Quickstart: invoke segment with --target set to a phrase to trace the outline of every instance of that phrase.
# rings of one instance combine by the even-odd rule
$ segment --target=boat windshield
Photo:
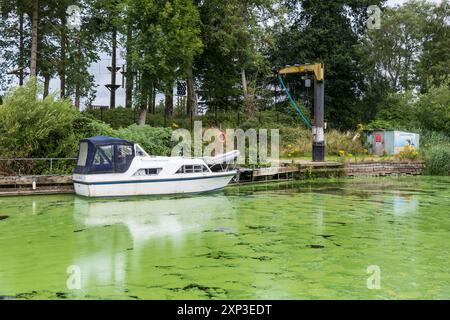
[[[136,155],[142,157],[149,157],[148,153],[147,153],[137,144],[135,144],[136,151]]]

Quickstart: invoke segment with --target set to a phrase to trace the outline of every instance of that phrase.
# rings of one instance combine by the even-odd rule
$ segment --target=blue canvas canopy
[[[113,137],[105,136],[94,136],[96,137],[92,137],[81,140],[80,142],[88,142],[94,145],[117,144],[132,144],[134,143],[127,140]]]
[[[104,136],[97,136],[81,140],[80,143],[77,165],[73,173],[83,174],[121,173],[126,172],[135,156],[134,143],[123,139]]]

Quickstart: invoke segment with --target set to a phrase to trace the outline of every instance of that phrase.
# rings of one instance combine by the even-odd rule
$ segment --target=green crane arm
[[[305,123],[309,129],[312,129],[312,126],[310,122],[298,106],[290,94],[290,93],[281,76],[279,75],[278,74],[278,79],[282,87],[289,99],[291,103],[302,118]]]

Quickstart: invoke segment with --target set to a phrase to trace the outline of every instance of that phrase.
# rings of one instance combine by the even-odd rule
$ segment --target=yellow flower
[[[172,123],[172,127],[174,128],[178,128],[179,127],[176,123]]]
[[[348,157],[352,157],[354,156],[350,153],[348,153],[347,155]]]
[[[340,150],[339,152],[339,156],[342,156],[340,157],[345,156],[345,151],[344,150]]]
[[[292,148],[292,144],[288,144],[288,148]]]

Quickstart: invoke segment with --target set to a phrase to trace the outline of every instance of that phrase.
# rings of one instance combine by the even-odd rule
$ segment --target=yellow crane
[[[304,73],[310,72],[314,73],[314,120],[312,128],[313,138],[313,153],[312,155],[313,161],[325,161],[325,150],[324,127],[324,87],[325,69],[323,63],[310,63],[308,64],[300,64],[292,66],[287,66],[278,72],[279,76],[278,77],[281,84],[285,90],[291,102],[297,110],[302,116],[305,122],[310,126],[309,122],[305,118],[290,95],[288,90],[283,81],[281,75]]]

